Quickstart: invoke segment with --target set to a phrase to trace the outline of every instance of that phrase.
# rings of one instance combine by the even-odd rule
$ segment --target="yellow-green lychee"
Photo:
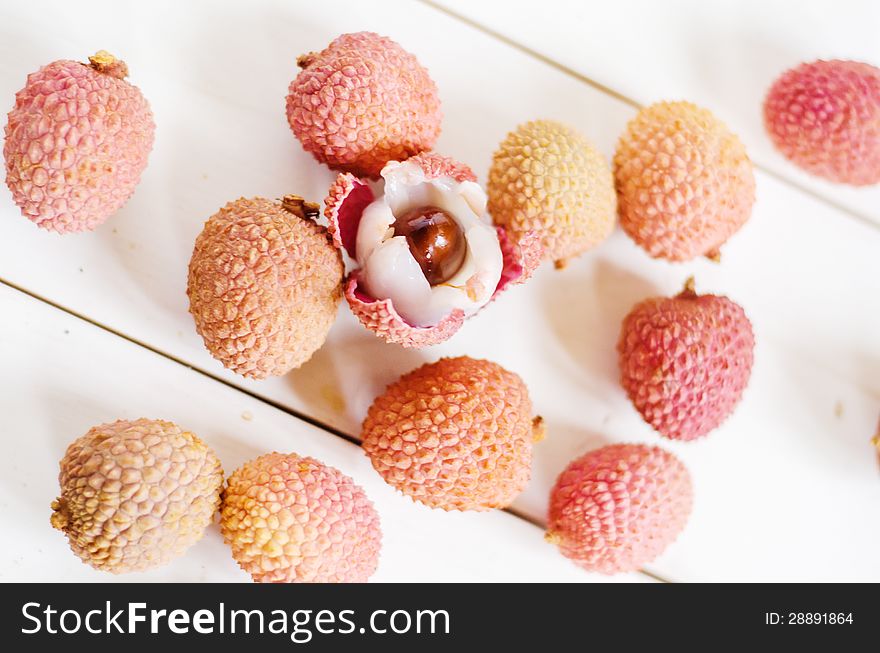
[[[607,160],[582,134],[565,124],[548,120],[536,120],[521,125],[507,136],[494,154],[487,185],[489,213],[496,224],[504,226],[515,240],[530,232],[539,233],[544,250],[544,259],[555,261],[557,268],[564,267],[568,259],[578,256],[604,240],[611,234],[615,223],[616,201],[612,174]]]

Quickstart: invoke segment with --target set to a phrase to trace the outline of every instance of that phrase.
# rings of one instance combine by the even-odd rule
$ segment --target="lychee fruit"
[[[612,444],[590,452],[571,462],[559,476],[551,492],[546,540],[558,546],[562,554],[587,571],[609,574],[632,572],[657,558],[678,536],[686,524],[692,508],[692,485],[688,470],[676,456],[660,448],[639,444]]]
[[[643,109],[631,120],[619,141],[614,159],[614,174],[621,225],[625,232],[652,257],[685,262],[701,256],[716,260],[720,257],[719,248],[749,219],[755,197],[755,182],[752,164],[741,141],[709,111],[688,102],[660,102]]]
[[[335,244],[352,258],[355,266],[345,282],[345,295],[350,307],[363,325],[387,341],[407,347],[419,347],[437,344],[451,337],[461,326],[466,317],[473,315],[509,286],[526,280],[540,261],[541,246],[536,234],[525,234],[514,244],[503,227],[494,227],[486,214],[486,195],[468,166],[434,153],[422,153],[403,162],[391,161],[383,169],[384,193],[377,197],[368,184],[350,174],[340,174],[325,200],[325,212]]]
[[[575,129],[555,121],[537,120],[521,125],[507,136],[494,154],[487,185],[488,210],[495,224],[504,226],[513,240],[532,232],[540,235],[546,259],[555,261],[557,268],[563,267],[568,259],[578,256],[607,238],[613,230],[616,211],[616,198],[612,173],[606,159],[590,142]]]
[[[363,490],[346,475],[312,458],[292,454],[270,453],[246,463],[231,474],[224,491],[221,512],[221,530],[236,562],[257,582],[366,582],[377,568],[381,544],[379,517]]]
[[[442,117],[437,88],[425,68],[396,42],[371,32],[360,32],[338,36],[325,50],[300,56],[296,63],[302,69],[290,85],[286,105],[289,124],[305,150],[332,168],[375,179],[388,161],[405,159],[420,152],[431,149],[439,136]]]
[[[862,186],[880,182],[880,68],[861,62],[841,60],[819,61],[804,63],[783,73],[771,86],[764,103],[764,122],[770,138],[782,154],[806,171],[834,182]]]
[[[154,138],[154,124],[150,107],[138,88],[125,81],[128,71],[126,64],[104,51],[99,51],[87,64],[66,60],[54,61],[28,76],[25,87],[17,93],[5,130],[4,152],[7,184],[23,214],[41,228],[60,233],[88,231],[95,229],[125,204],[133,193],[146,166]]]
[[[168,421],[139,419],[131,421],[122,420],[94,427],[70,445],[60,463],[60,495],[52,504],[51,525],[65,533],[74,553],[93,568],[114,573],[141,571],[160,566],[181,555],[203,536],[219,506],[223,474],[220,462],[214,452],[195,435]]]
[[[301,197],[290,195],[279,202],[261,198],[239,199],[229,203],[207,221],[196,241],[190,264],[187,290],[190,312],[209,352],[226,367],[246,377],[257,379],[284,374],[306,362],[324,342],[335,318],[342,291],[343,262],[326,229],[315,222],[319,214],[318,205],[305,202]]]
[[[666,438],[689,441],[705,435],[718,426],[732,413],[748,383],[753,362],[754,338],[751,325],[744,311],[738,304],[723,296],[696,294],[692,278],[681,293],[672,298],[658,297],[645,300],[636,305],[624,319],[617,347],[623,387],[637,410],[648,424]]]
[[[506,507],[522,491],[529,479],[533,443],[544,437],[542,418],[532,416],[532,406],[527,389],[520,377],[489,361],[459,357],[443,359],[410,372],[391,385],[373,402],[363,423],[362,444],[374,467],[388,483],[413,499],[433,508],[448,510],[484,510]]]

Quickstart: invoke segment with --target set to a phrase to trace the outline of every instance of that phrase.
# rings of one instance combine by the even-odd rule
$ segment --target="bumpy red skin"
[[[742,308],[726,297],[696,294],[688,290],[672,298],[651,298],[637,304],[623,322],[618,345],[621,382],[630,399],[645,421],[662,435],[671,439],[689,441],[705,435],[718,426],[732,413],[748,383],[753,362],[754,338],[750,322]]]
[[[764,119],[768,134],[782,154],[806,171],[834,182],[862,186],[880,182],[880,69],[865,63],[839,60],[806,63],[787,71],[773,83],[764,103]]]
[[[154,138],[154,124],[149,105],[138,89],[121,78],[125,71],[124,63],[118,62],[105,72],[100,72],[91,66],[73,61],[61,60],[52,63],[29,75],[25,87],[16,94],[15,106],[9,114],[5,132],[4,154],[6,165],[6,182],[23,214],[40,227],[58,233],[89,231],[95,229],[127,202],[145,169]]]
[[[362,489],[349,477],[315,459],[292,454],[270,453],[248,462],[230,475],[221,506],[221,529],[225,540],[231,547],[233,556],[243,570],[250,574],[255,582],[337,582],[354,583],[366,582],[377,568],[381,546],[381,533],[378,514]]]
[[[390,299],[378,300],[368,295],[359,285],[358,271],[354,270],[345,283],[345,296],[352,311],[364,326],[388,342],[407,347],[424,347],[444,342],[457,332],[466,318],[462,311],[454,311],[433,327],[417,327],[406,322],[396,311]],[[351,174],[340,174],[331,187],[325,202],[325,212],[334,244],[354,258],[356,251],[356,235],[363,210],[376,198],[369,186]],[[526,234],[516,243],[509,238],[503,227],[497,227],[504,262],[501,278],[492,299],[511,285],[521,283],[528,279],[541,262],[542,248],[539,235],[531,232]],[[475,181],[476,177],[469,167],[452,159],[432,153],[423,153],[412,157],[408,161],[420,165],[429,179],[448,176],[457,181]]]
[[[442,117],[436,85],[414,56],[389,39],[370,32],[339,35],[325,50],[302,57],[299,62],[303,69],[290,85],[287,100],[287,117],[292,130],[305,149],[319,161],[332,168],[375,179],[388,161],[403,160],[416,153],[431,149],[439,135]]]
[[[547,539],[557,545],[563,554],[588,571],[609,574],[632,572],[655,559],[675,540],[686,524],[692,508],[693,494],[689,472],[678,458],[661,448],[638,444],[614,444],[592,451],[570,463],[558,478],[552,491],[549,507]]]
[[[442,359],[414,370],[389,386],[372,404],[363,425],[362,444],[374,467],[387,482],[411,498],[433,508],[480,511],[505,507],[522,491],[529,479],[533,443],[543,432],[536,433],[532,418],[532,406],[527,389],[520,377],[489,361],[461,357]]]

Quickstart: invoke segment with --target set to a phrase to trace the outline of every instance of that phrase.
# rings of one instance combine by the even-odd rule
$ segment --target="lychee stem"
[[[124,79],[128,74],[128,69],[126,64],[105,50],[100,50],[94,55],[89,57],[89,65],[98,72],[117,79]]]
[[[69,522],[65,503],[60,497],[52,502],[51,507],[53,512],[50,518],[50,523],[53,528],[63,531],[65,531]]]
[[[683,289],[679,294],[678,297],[683,298],[693,298],[697,297],[695,286],[695,279],[692,275],[686,279],[684,284]]]
[[[296,60],[297,66],[302,69],[307,68],[314,60],[317,54],[316,52],[310,52],[305,54],[298,56]]]
[[[554,261],[554,268],[557,270],[561,270],[566,268],[568,264],[568,259],[559,259]]]
[[[721,253],[719,249],[715,248],[715,249],[711,250],[704,255],[707,259],[715,263],[721,263]]]
[[[532,421],[532,441],[535,443],[542,441],[546,436],[546,425],[542,416],[536,416]]]
[[[302,197],[297,195],[286,195],[281,199],[282,208],[302,219],[306,219],[314,221],[317,219],[320,213],[320,205],[316,203],[308,202]]]

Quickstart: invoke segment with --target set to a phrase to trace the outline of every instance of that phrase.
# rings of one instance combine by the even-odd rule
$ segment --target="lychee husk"
[[[713,295],[698,295],[691,277],[680,294],[672,298],[658,297],[647,299],[637,304],[624,319],[617,347],[622,385],[634,406],[646,422],[662,435],[671,439],[688,441],[704,436],[724,422],[737,406],[749,381],[754,357],[754,337],[751,325],[742,307],[726,297]]]
[[[460,357],[443,359],[410,372],[388,387],[372,404],[362,427],[362,445],[374,467],[388,483],[414,500],[433,508],[448,510],[487,510],[508,506],[524,488],[529,478],[533,443],[542,440],[545,432],[543,420],[532,416],[532,406],[527,389],[520,377],[489,361]]]
[[[720,257],[719,249],[750,217],[755,195],[755,182],[752,164],[741,141],[709,111],[688,102],[659,102],[643,109],[630,121],[618,144],[614,159],[614,174],[621,228],[652,257],[684,262],[702,256],[715,260]]]
[[[209,352],[226,367],[244,376],[257,379],[284,374],[306,362],[323,344],[334,321],[342,291],[343,262],[326,229],[315,222],[320,207],[295,195],[287,195],[279,202],[262,198],[242,199],[231,202],[208,220],[196,241],[189,269],[187,292],[196,328]]]
[[[381,543],[379,517],[363,490],[346,475],[312,458],[292,454],[270,453],[246,463],[232,473],[224,490],[220,524],[223,536],[239,566],[257,582],[366,582],[377,568]]]
[[[23,89],[18,91],[5,128],[4,152],[7,185],[23,215],[42,228],[59,233],[89,231],[95,229],[125,204],[133,193],[145,168],[153,143],[155,126],[149,105],[138,88],[125,81],[128,70],[126,64],[105,51],[98,51],[87,64],[68,60],[55,61],[30,74]]]
[[[306,151],[331,168],[364,177],[376,178],[386,163],[393,160],[401,161],[415,154],[431,149],[439,136],[442,116],[437,88],[427,71],[414,57],[394,41],[370,32],[339,35],[325,50],[300,56],[296,63],[302,69],[290,85],[286,103],[287,116],[291,129]]]
[[[615,224],[616,198],[611,171],[607,161],[594,145],[573,128],[555,121],[537,120],[521,125],[507,136],[494,154],[487,187],[489,212],[496,224],[503,226],[515,241],[531,231],[540,235],[545,259],[554,261],[558,269],[564,267],[568,260],[591,249],[610,235]]]
[[[219,459],[209,447],[197,437],[168,421],[139,419],[131,421],[122,420],[94,427],[70,445],[60,463],[60,495],[52,504],[51,525],[65,534],[74,553],[93,568],[114,573],[141,571],[160,566],[181,555],[203,535],[219,505],[223,474]]]

